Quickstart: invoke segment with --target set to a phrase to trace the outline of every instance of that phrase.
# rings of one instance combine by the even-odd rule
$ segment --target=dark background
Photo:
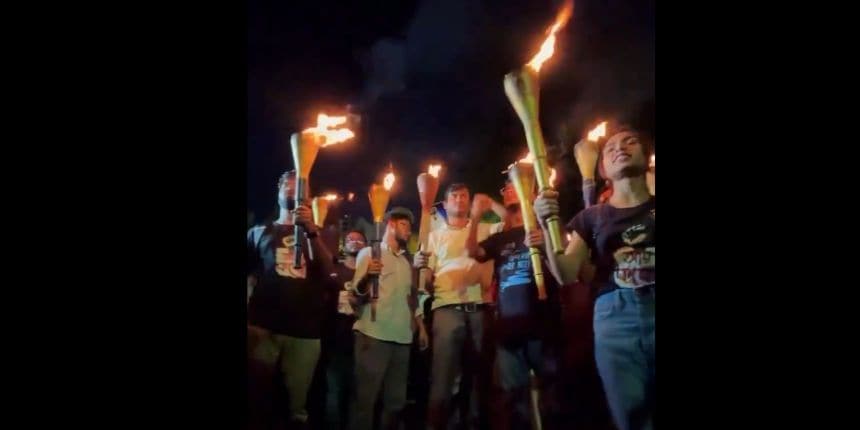
[[[367,74],[352,54],[372,46],[378,31],[404,38],[415,6],[295,2],[272,6],[238,3],[10,4],[6,59],[8,116],[6,234],[12,237],[7,298],[12,413],[23,411],[28,422],[84,423],[90,428],[118,428],[133,422],[157,429],[166,426],[237,428],[244,422],[246,353],[245,330],[244,246],[247,206],[263,213],[274,207],[274,180],[290,164],[286,135],[307,125],[325,102],[335,108],[362,100]],[[765,428],[782,419],[797,424],[813,415],[815,428],[834,417],[832,403],[820,413],[803,393],[828,393],[817,378],[775,370],[777,361],[818,369],[827,346],[839,345],[809,321],[825,321],[812,308],[835,314],[823,295],[808,292],[824,271],[783,270],[785,255],[772,249],[801,249],[805,235],[768,234],[777,218],[801,219],[800,229],[845,224],[816,218],[834,180],[834,163],[822,154],[827,174],[808,171],[818,145],[839,150],[851,146],[838,115],[850,82],[838,79],[852,70],[829,63],[844,59],[852,25],[836,25],[852,15],[827,6],[686,2],[665,4],[661,12],[661,115],[665,137],[678,143],[661,156],[664,229],[663,285],[672,285],[661,306],[661,423],[685,429],[705,421],[729,428],[741,421]],[[468,68],[460,51],[434,57],[430,53],[451,48],[444,40],[462,38],[468,21],[454,12],[441,13],[442,28],[428,27],[416,61],[459,72],[430,78],[413,70],[405,82],[425,90],[412,109],[436,109],[426,133],[460,137],[447,149],[459,154],[490,133],[509,127],[504,151],[483,151],[481,160],[498,157],[468,172],[498,188],[501,178],[491,176],[526,151],[521,129],[501,90],[502,75],[530,58],[556,11],[549,2],[482,2],[483,30],[487,55],[469,59],[497,69]],[[572,22],[561,33],[557,54],[543,67],[542,120],[548,141],[554,140],[552,110],[566,115],[580,103],[587,61],[568,63],[570,56],[625,63],[631,52],[646,53],[653,65],[654,16],[628,12],[640,8],[653,11],[654,1],[578,1]],[[617,91],[620,75],[653,79],[654,66],[592,73],[591,94]],[[318,165],[377,157],[381,152],[366,153],[365,130],[357,141],[321,154]],[[354,171],[356,186],[365,187],[388,161],[379,159]],[[461,159],[415,144],[408,149],[441,158],[451,169]],[[333,173],[319,167],[313,175],[319,186],[340,187]],[[400,185],[411,188],[419,166],[392,162],[405,172]],[[482,125],[464,133],[462,112],[478,115]],[[653,127],[653,95],[640,110]],[[328,63],[335,46],[346,66]],[[598,45],[625,47],[614,56]],[[840,152],[835,171],[848,158]],[[484,93],[496,102],[478,102]],[[355,34],[330,36],[345,29]]]
[[[248,31],[248,208],[257,223],[274,214],[275,186],[278,175],[292,165],[288,135],[314,124],[316,113],[354,114],[352,128],[358,134],[354,140],[322,150],[310,177],[314,195],[329,191],[356,193],[355,215],[370,215],[365,192],[372,182],[379,182],[390,161],[398,177],[391,204],[418,208],[415,178],[432,161],[443,162],[442,186],[456,179],[497,198],[505,167],[528,152],[522,127],[502,89],[503,74],[523,65],[535,54],[561,5],[561,1],[479,0],[406,1],[391,3],[337,1],[333,2],[251,0],[249,4]],[[571,20],[558,36],[555,54],[541,69],[541,120],[551,159],[560,174],[563,210],[570,216],[581,208],[580,181],[570,147],[600,120],[622,116],[630,118],[654,135],[655,0],[578,0]]]

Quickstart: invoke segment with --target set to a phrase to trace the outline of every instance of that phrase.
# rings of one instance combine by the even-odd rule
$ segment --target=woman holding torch
[[[601,175],[612,181],[613,191],[607,203],[593,206],[579,213],[572,221],[571,240],[562,255],[547,252],[551,272],[562,285],[575,282],[590,255],[597,269],[594,281],[599,289],[594,309],[595,358],[613,418],[620,430],[653,429],[655,385],[655,285],[656,259],[655,197],[649,194],[646,177],[651,150],[647,142],[642,141],[638,132],[629,126],[618,125],[609,128],[607,139],[600,149],[599,167]],[[557,192],[545,191],[535,200],[535,211],[542,221],[559,214]]]

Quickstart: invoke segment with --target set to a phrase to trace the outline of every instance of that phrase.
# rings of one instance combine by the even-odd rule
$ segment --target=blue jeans
[[[654,428],[655,376],[655,287],[637,290],[620,289],[604,294],[597,299],[594,310],[595,359],[610,409],[614,421],[619,430],[650,430]]]

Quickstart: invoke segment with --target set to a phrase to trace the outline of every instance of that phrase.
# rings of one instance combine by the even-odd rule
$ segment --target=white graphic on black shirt
[[[306,263],[303,255],[302,264],[299,269],[294,269],[295,239],[294,235],[285,235],[282,240],[284,247],[279,247],[275,249],[276,263],[276,271],[280,276],[301,279],[306,279]]]
[[[622,233],[622,239],[627,246],[621,247],[613,253],[616,265],[614,276],[615,283],[621,288],[636,288],[655,283],[655,270],[656,264],[655,247],[635,248],[631,246],[644,242],[647,238],[648,233],[645,225],[638,224],[629,228]]]

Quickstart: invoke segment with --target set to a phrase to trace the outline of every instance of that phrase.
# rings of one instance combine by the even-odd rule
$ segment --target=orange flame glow
[[[522,163],[533,164],[534,162],[534,158],[530,152],[522,158],[513,163],[512,163],[507,166],[507,170],[506,170],[501,173],[505,173],[509,170],[512,169],[515,164],[518,163]]]
[[[355,194],[353,192],[349,192],[351,193],[348,193],[348,198],[346,199],[350,202],[352,202],[354,200]]]
[[[656,167],[655,162],[655,154],[652,154],[651,158],[650,156],[650,167]]]
[[[395,181],[395,176],[393,172],[390,172],[385,176],[383,185],[386,190],[390,191]]]
[[[319,114],[317,127],[325,128],[329,128],[341,125],[346,123],[346,117],[344,116],[333,117],[325,114]]]
[[[521,163],[534,164],[534,158],[530,151],[527,155],[517,161],[517,163]],[[549,176],[550,187],[554,187],[557,176],[557,172],[555,168],[551,168],[550,177]],[[508,166],[508,171],[513,167],[515,163],[513,163]]]
[[[542,64],[554,54],[556,39],[556,33],[564,27],[572,15],[573,7],[573,1],[568,0],[557,15],[554,23],[547,31],[548,35],[542,44],[539,51],[527,65],[532,68],[535,72],[539,72]]]
[[[338,195],[333,193],[328,193],[330,194],[326,194],[323,198],[328,201],[334,201],[338,199],[339,197]]]
[[[342,142],[354,137],[354,133],[347,128],[331,129],[334,127],[345,124],[347,120],[346,116],[333,117],[322,113],[317,116],[317,126],[306,129],[302,133],[313,133],[314,135],[323,137],[323,144],[320,146],[324,147]]]
[[[431,164],[428,168],[428,173],[435,178],[438,178],[439,172],[441,168],[441,164],[437,164],[435,165]]]
[[[606,133],[606,129],[607,121],[602,122],[588,133],[588,141],[597,142],[598,138],[605,137]]]

